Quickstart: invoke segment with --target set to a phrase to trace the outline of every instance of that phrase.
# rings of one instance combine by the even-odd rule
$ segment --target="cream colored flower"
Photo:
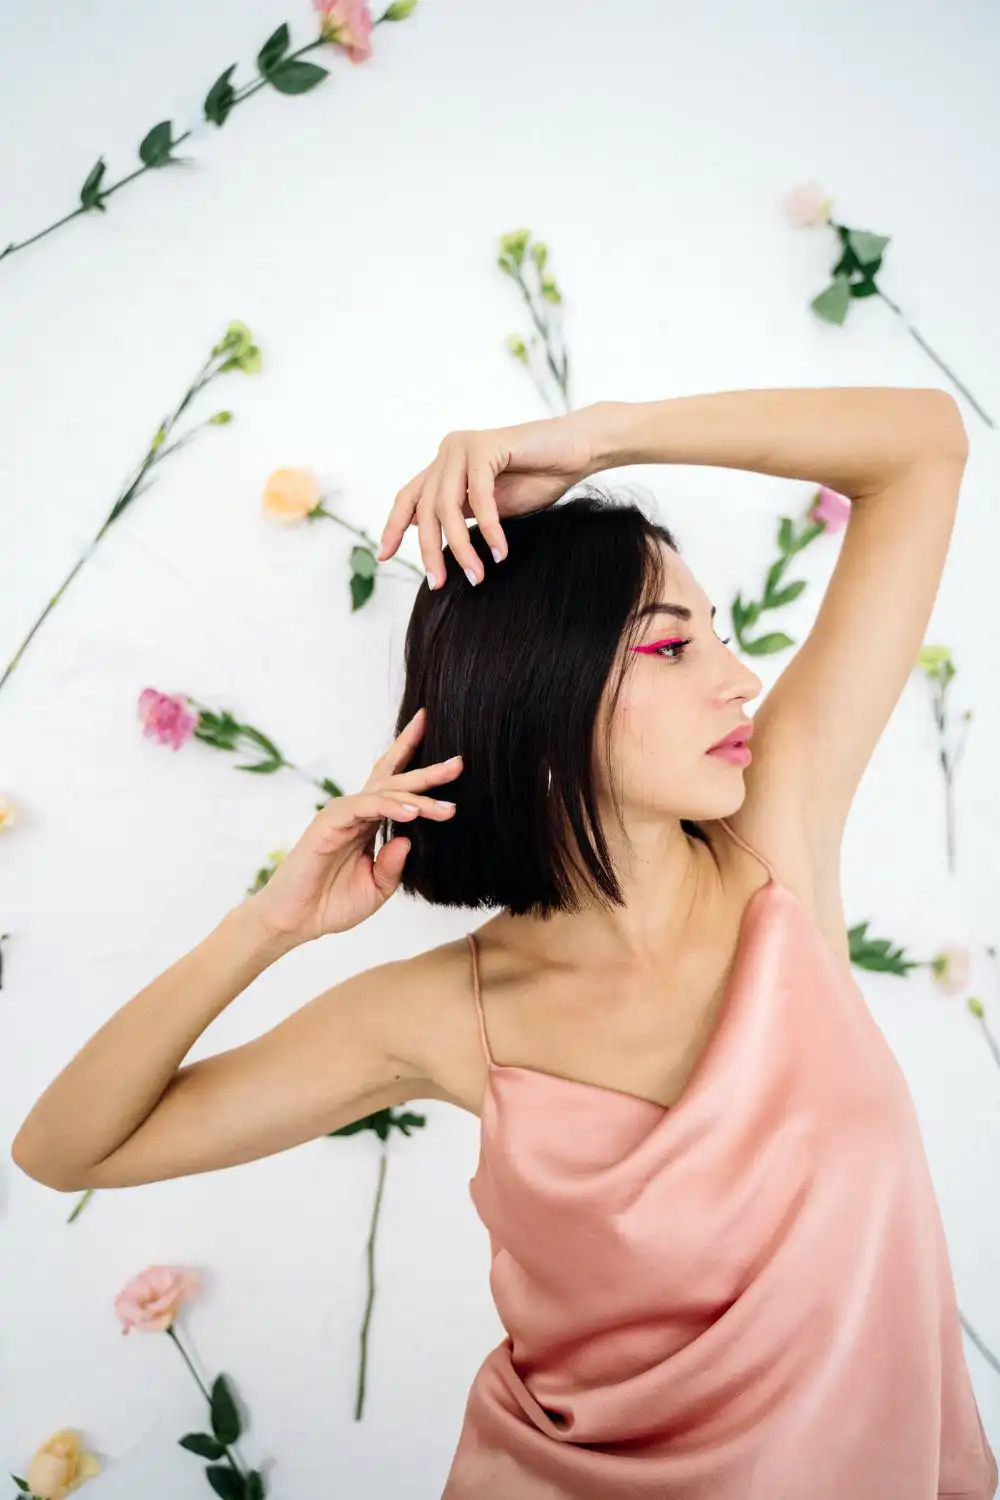
[[[267,515],[275,520],[285,524],[298,522],[304,519],[321,500],[321,492],[317,481],[310,471],[302,468],[285,467],[274,470],[266,482],[263,493],[263,507]]]
[[[970,952],[961,946],[943,950],[932,957],[930,964],[932,974],[939,987],[947,994],[956,995],[969,987],[972,971],[972,961]]]
[[[811,182],[797,186],[789,193],[785,201],[786,212],[795,227],[804,228],[819,226],[828,222],[833,203],[832,198],[826,195],[818,184]]]
[[[0,795],[0,831],[9,826],[16,820],[16,811],[12,802],[6,796]]]
[[[29,1464],[25,1478],[30,1494],[40,1500],[65,1500],[69,1493],[79,1488],[86,1481],[101,1474],[101,1465],[95,1454],[83,1449],[78,1433],[70,1429],[56,1431],[36,1452]]]

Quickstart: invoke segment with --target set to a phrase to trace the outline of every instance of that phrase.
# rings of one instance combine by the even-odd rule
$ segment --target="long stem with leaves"
[[[235,88],[230,80],[238,64],[231,65],[216,79],[202,103],[203,118],[220,128],[235,108],[267,86],[286,96],[308,93],[328,76],[328,70],[316,64],[300,61],[309,52],[338,41],[336,23],[299,49],[291,52],[289,27],[285,22],[273,32],[256,56],[257,77],[253,82]],[[187,159],[174,156],[175,149],[194,134],[193,127],[175,136],[171,119],[154,125],[141,140],[138,151],[142,165],[113,184],[102,186],[107,166],[102,156],[88,174],[80,190],[80,205],[51,224],[21,241],[12,241],[0,253],[0,261],[38,242],[56,230],[90,211],[105,212],[108,198],[149,171],[185,164]],[[397,0],[372,24],[405,19],[414,9],[418,0]]]

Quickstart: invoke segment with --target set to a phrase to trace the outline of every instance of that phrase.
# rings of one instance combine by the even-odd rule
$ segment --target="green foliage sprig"
[[[560,401],[566,411],[571,410],[569,360],[562,327],[562,293],[548,266],[548,247],[541,241],[531,241],[531,229],[524,228],[501,236],[498,263],[501,270],[515,281],[520,290],[535,329],[527,343],[518,335],[508,336],[508,348],[513,357],[527,369],[544,401],[553,410]],[[552,390],[553,384],[559,393],[557,402]]]
[[[231,322],[220,342],[214,346],[208,359],[172,413],[160,423],[148,448],[133,477],[115,501],[107,517],[81,557],[39,615],[0,678],[0,690],[6,684],[34,636],[110,527],[136,499],[154,467],[193,439],[199,431],[209,426],[227,425],[233,420],[231,411],[219,411],[183,433],[172,442],[168,442],[178,421],[199,393],[220,376],[230,371],[255,373],[261,369],[261,352],[254,343],[249,329],[241,322]]]

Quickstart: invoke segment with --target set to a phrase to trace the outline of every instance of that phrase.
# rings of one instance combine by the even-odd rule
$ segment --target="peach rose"
[[[165,1331],[172,1325],[183,1302],[200,1288],[196,1273],[158,1265],[148,1268],[132,1279],[117,1296],[114,1305],[116,1314],[122,1323],[122,1332],[126,1335],[132,1327],[145,1332]]]
[[[303,520],[321,500],[321,493],[315,477],[306,468],[277,468],[267,479],[263,493],[263,509],[272,519],[284,523],[293,523]]]
[[[54,1433],[36,1452],[29,1463],[25,1478],[30,1494],[40,1500],[62,1500],[86,1481],[99,1475],[101,1467],[96,1455],[83,1449],[79,1435],[69,1428]]]
[[[12,803],[6,796],[0,795],[0,830],[10,826],[15,819],[16,815],[15,809]]]

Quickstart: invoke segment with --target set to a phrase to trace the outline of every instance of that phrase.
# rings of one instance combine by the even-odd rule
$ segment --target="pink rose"
[[[63,1500],[85,1482],[101,1474],[101,1465],[95,1454],[83,1449],[79,1436],[73,1429],[62,1429],[52,1435],[34,1454],[28,1466],[25,1481],[31,1496],[38,1500]]]
[[[846,525],[851,513],[851,501],[828,487],[822,486],[809,514],[812,520],[822,522],[827,532],[836,533]]]
[[[787,195],[784,206],[787,216],[795,227],[801,228],[816,227],[828,222],[833,199],[824,194],[820,186],[811,182],[797,186]]]
[[[173,1322],[183,1302],[199,1290],[199,1280],[195,1273],[165,1266],[154,1265],[148,1268],[132,1279],[117,1296],[114,1305],[116,1314],[122,1323],[122,1332],[126,1335],[132,1327],[145,1332],[158,1332],[167,1330]]]
[[[177,750],[186,742],[198,725],[198,716],[190,713],[185,699],[180,695],[170,696],[148,687],[141,693],[138,703],[138,712],[145,736],[170,745]]]
[[[941,989],[947,994],[952,995],[960,993],[968,987],[971,979],[972,965],[970,952],[964,948],[958,947],[944,950],[929,960],[933,976]]]
[[[371,42],[372,20],[367,0],[314,0],[314,6],[320,18],[320,29],[322,37],[342,47],[352,62],[357,63],[368,59],[372,53]]]

